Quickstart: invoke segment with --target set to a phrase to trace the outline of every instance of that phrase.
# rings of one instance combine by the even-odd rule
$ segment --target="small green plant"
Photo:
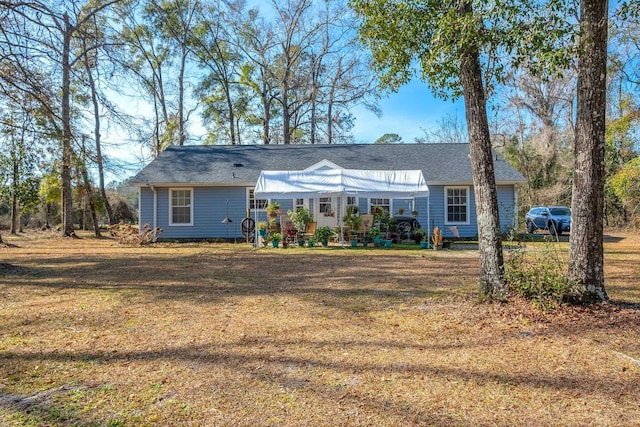
[[[269,234],[269,240],[273,242],[280,242],[282,239],[282,234],[277,232],[276,232]]]
[[[332,237],[333,237],[334,233],[332,229],[328,226],[324,226],[317,228],[317,229],[315,233],[315,238],[317,241],[326,242]]]
[[[413,237],[416,242],[426,241],[427,239],[427,231],[422,228],[418,228],[413,231]]]
[[[520,244],[507,252],[504,277],[510,290],[521,297],[532,301],[537,305],[546,310],[553,309],[568,299],[573,289],[573,284],[566,278],[564,270],[564,263],[559,259],[553,246],[553,242],[547,241],[542,251],[538,253],[527,252],[524,245]]]
[[[362,217],[359,214],[359,207],[356,205],[349,205],[346,210],[348,210],[346,214],[343,218],[344,225],[349,227],[352,234],[355,234],[358,229],[362,227],[363,221]]]
[[[273,201],[267,205],[266,209],[270,217],[271,216],[276,216],[281,213],[282,213],[279,203],[277,201]]]
[[[259,221],[261,222],[257,222],[256,227],[257,230],[266,230],[267,228],[267,223],[263,221]]]
[[[313,221],[313,217],[309,209],[305,205],[297,208],[295,212],[292,212],[290,209],[287,213],[290,217],[291,220],[298,230],[301,231],[305,229],[307,224]]]

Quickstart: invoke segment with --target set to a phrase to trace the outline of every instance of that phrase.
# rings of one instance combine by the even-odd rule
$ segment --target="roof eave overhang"
[[[427,181],[427,186],[473,186],[473,181]],[[517,180],[498,180],[495,185],[513,185],[522,184],[526,183],[526,180],[521,181]]]
[[[139,188],[162,187],[254,187],[256,182],[236,181],[233,182],[204,183],[188,182],[157,182],[135,183],[131,184]]]

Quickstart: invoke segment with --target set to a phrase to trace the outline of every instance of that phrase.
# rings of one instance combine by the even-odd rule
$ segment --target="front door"
[[[338,226],[337,218],[339,214],[337,211],[337,201],[335,197],[320,197],[315,200],[314,219],[315,217],[318,227],[324,226],[328,226],[333,228]]]

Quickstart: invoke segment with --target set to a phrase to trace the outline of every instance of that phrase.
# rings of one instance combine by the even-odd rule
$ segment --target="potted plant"
[[[263,237],[266,235],[267,223],[263,221],[259,221],[261,222],[257,222],[256,227],[259,236]]]
[[[439,228],[439,227],[436,226],[433,231],[433,236],[432,234],[431,239],[432,241],[434,250],[437,250],[441,248],[443,239],[442,233]]]
[[[421,248],[424,249],[426,248],[428,244],[427,239],[427,231],[421,228],[418,228],[413,231],[413,236],[415,241],[420,244]]]
[[[419,216],[419,212],[417,210],[413,210],[412,212],[412,216],[415,218],[417,218]]]
[[[277,248],[279,245],[279,243],[282,239],[282,234],[277,232],[276,232],[269,234],[269,238],[272,243],[273,248]]]
[[[282,213],[279,203],[277,201],[273,201],[267,205],[266,209],[270,218],[274,219],[278,216],[277,215]]]
[[[334,216],[334,212],[330,210],[328,210],[323,213],[323,215],[326,217],[332,217]]]
[[[346,210],[347,212],[343,219],[344,225],[349,227],[350,232],[350,236],[351,246],[353,247],[357,246],[357,241],[356,237],[357,233],[357,230],[361,228],[363,223],[362,217],[359,216],[359,207],[356,205],[349,205]]]
[[[398,214],[400,215],[404,215],[405,209],[403,208],[399,208],[398,210]]]
[[[333,230],[328,226],[322,226],[317,229],[315,233],[315,239],[318,241],[322,242],[323,246],[328,246],[328,241],[334,234]]]
[[[309,238],[307,242],[307,246],[310,248],[313,248],[315,245],[315,240],[313,238]]]
[[[350,241],[351,247],[357,247],[358,240],[357,239],[357,235],[356,231],[352,229],[350,232]]]
[[[377,227],[373,227],[369,230],[368,234],[374,244],[374,246],[376,245],[380,245],[381,237],[381,233],[379,228]]]
[[[313,221],[313,217],[309,209],[305,205],[297,208],[295,212],[288,210],[287,213],[290,217],[291,220],[296,227],[299,233],[304,232],[307,224]]]
[[[376,221],[378,220],[377,216],[380,216],[385,214],[386,213],[386,209],[378,205],[371,207],[371,212],[374,216]]]

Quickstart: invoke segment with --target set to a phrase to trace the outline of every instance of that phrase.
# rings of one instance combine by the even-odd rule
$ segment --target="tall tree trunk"
[[[502,276],[503,270],[503,257],[500,233],[499,214],[491,143],[486,108],[486,102],[482,79],[482,74],[478,50],[470,47],[462,53],[460,72],[463,89],[467,124],[470,144],[470,153],[476,204],[482,289],[485,295],[497,299],[502,299],[506,297],[507,289]],[[471,1],[464,1],[458,11],[461,15],[472,14]]]
[[[330,99],[327,104],[327,144],[332,144],[333,132],[333,119],[332,115],[333,105],[333,101]]]
[[[271,140],[270,131],[271,107],[272,99],[269,94],[268,89],[264,84],[262,91],[263,119],[262,125],[263,129],[263,141],[265,145],[269,144]]]
[[[242,145],[242,143],[240,127],[241,118],[239,116],[236,120],[236,124],[235,128],[236,128],[237,139],[237,143],[238,145]]]
[[[19,212],[19,206],[18,197],[15,192],[12,196],[11,217],[11,221],[10,234],[14,235],[18,233],[20,217]]]
[[[607,45],[607,12],[608,2],[600,0],[582,0],[580,14],[583,33],[583,46],[585,54],[579,58],[578,67],[577,106],[572,206],[572,223],[571,230],[568,278],[578,286],[573,297],[578,302],[592,302],[608,300],[604,279],[603,229],[605,167],[604,159],[605,143],[606,79]]]
[[[84,134],[82,137],[82,164],[80,165],[83,182],[88,200],[93,225],[94,233],[96,237],[101,237],[100,229],[96,211],[95,201],[92,187],[90,182],[86,165],[86,152],[85,147],[86,137]]]
[[[183,146],[186,140],[186,127],[184,115],[184,76],[186,65],[187,51],[187,47],[183,44],[181,47],[181,59],[179,75],[178,82],[179,87],[178,100],[178,115],[179,145]]]
[[[316,144],[316,133],[317,119],[316,117],[317,103],[315,99],[315,89],[313,89],[314,93],[312,96],[311,104],[310,119],[310,144]]]
[[[310,144],[316,144],[317,124],[317,112],[318,104],[317,100],[319,88],[318,89],[319,70],[321,66],[321,58],[316,59],[314,56],[311,61],[311,83],[310,106]]]
[[[101,126],[99,104],[96,87],[91,68],[86,51],[86,43],[84,47],[85,51],[85,67],[91,92],[92,101],[94,116],[94,135],[96,150],[96,162],[98,167],[99,189],[100,195],[108,217],[109,224],[112,225],[116,223],[113,215],[113,211],[107,197],[105,188],[104,175],[104,168],[103,159],[101,151],[101,133],[100,135]]]
[[[64,21],[63,42],[62,69],[62,123],[63,127],[62,138],[62,161],[61,170],[62,192],[62,236],[75,236],[73,220],[73,204],[71,178],[72,137],[70,111],[70,47],[72,34],[74,29],[69,20],[69,16],[65,13],[63,17]]]
[[[161,122],[159,112],[157,97],[154,96],[154,101],[153,99],[154,107],[154,112],[155,118],[153,139],[152,144],[152,151],[154,158],[158,156],[162,151],[162,146],[160,124]]]
[[[235,145],[239,143],[236,138],[236,121],[234,109],[233,102],[228,84],[225,83],[225,94],[229,116],[229,123],[230,139],[231,145]],[[238,135],[239,137],[239,130]]]
[[[87,199],[88,199],[89,207],[93,225],[94,233],[96,237],[101,237],[101,234],[99,226],[93,192],[86,167],[86,165],[82,163],[81,168],[82,177],[85,188]],[[86,228],[86,222],[85,225]]]
[[[290,124],[291,126],[291,116],[289,108],[288,91],[288,82],[285,81],[282,88],[282,107],[283,129],[283,144],[291,144]]]
[[[11,154],[13,165],[12,192],[11,215],[11,220],[10,233],[13,235],[17,234],[18,223],[19,219],[19,207],[18,194],[19,172],[19,168],[17,156],[16,152]]]

